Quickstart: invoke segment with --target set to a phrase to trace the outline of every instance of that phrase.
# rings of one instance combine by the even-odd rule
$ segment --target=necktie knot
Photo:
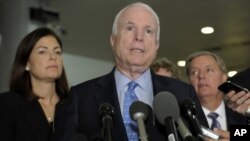
[[[217,119],[219,115],[219,114],[215,112],[212,112],[208,114],[208,117],[212,119],[213,121],[213,119]]]
[[[217,128],[221,128],[221,126],[217,119],[219,115],[219,114],[215,112],[212,112],[207,115],[212,121],[211,128],[212,129]]]
[[[128,83],[128,91],[134,91],[134,90],[138,85],[139,84],[134,81],[132,81]]]

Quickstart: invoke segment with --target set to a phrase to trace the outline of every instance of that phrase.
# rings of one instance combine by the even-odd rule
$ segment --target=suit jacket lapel
[[[227,129],[230,130],[230,125],[236,124],[237,125],[242,125],[240,124],[244,125],[247,125],[247,121],[246,117],[236,112],[231,109],[226,105],[225,104],[226,115],[225,115],[227,119]]]
[[[186,94],[189,94],[189,95],[186,95],[186,97],[182,94],[184,97],[181,97],[182,99],[183,100],[187,98],[188,98],[192,99],[195,103],[196,108],[197,112],[197,118],[199,119],[199,123],[204,126],[207,127],[209,127],[204,113],[202,109],[197,96],[195,95],[190,95],[190,93],[193,91],[193,94],[196,94],[194,90],[195,89],[191,90]],[[157,78],[156,74],[152,73],[152,79],[154,95],[155,95],[160,92],[163,91],[167,91],[171,92],[171,90],[169,88],[169,81],[164,80],[164,83],[161,83],[161,81],[159,81],[159,78]],[[180,106],[182,101],[178,101]],[[172,92],[173,94],[175,93],[173,92]]]
[[[120,107],[117,93],[115,80],[114,75],[114,69],[112,72],[104,77],[98,81],[98,85],[99,85],[98,89],[95,94],[98,106],[98,107],[103,103],[109,103],[114,106],[114,110],[115,112],[113,122],[113,134],[115,139],[113,140],[127,140],[127,137],[125,133],[126,133],[120,109]]]

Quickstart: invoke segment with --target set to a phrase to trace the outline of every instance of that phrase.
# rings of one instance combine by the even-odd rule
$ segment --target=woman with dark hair
[[[68,90],[69,90],[65,72],[63,65],[62,52],[62,43],[58,37],[51,29],[45,28],[38,28],[24,37],[18,47],[15,58],[14,63],[12,67],[10,79],[10,91],[0,94],[0,141],[47,141],[56,129],[57,120],[62,111],[63,104],[68,94]]]

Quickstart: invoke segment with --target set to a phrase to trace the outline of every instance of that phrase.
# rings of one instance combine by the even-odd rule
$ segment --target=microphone
[[[180,116],[177,120],[177,125],[178,123],[177,131],[178,129],[179,133],[184,141],[196,141],[197,139],[196,138],[192,136],[192,134],[188,128],[186,126],[184,122],[182,117]]]
[[[183,115],[187,120],[187,121],[191,127],[191,130],[194,135],[201,140],[205,139],[204,138],[203,133],[201,129],[201,127],[196,117],[196,108],[194,102],[190,99],[186,99],[182,102],[181,107],[181,111]]]
[[[177,134],[177,132],[175,124],[175,120],[177,120],[179,116],[179,107],[177,101],[175,97],[172,93],[163,91],[163,92],[158,93],[154,99],[153,104],[153,105],[157,120],[163,125],[165,125],[167,136],[168,141],[178,141]]]
[[[73,136],[70,141],[88,141],[87,137],[83,134],[77,134]]]
[[[114,109],[112,105],[108,103],[104,103],[100,105],[99,109],[99,113],[102,119],[102,136],[103,134],[104,141],[113,141],[113,123]]]
[[[129,109],[129,111],[131,119],[132,119],[138,123],[138,127],[139,131],[140,141],[148,141],[147,137],[148,137],[147,133],[146,132],[144,121],[147,119],[149,111],[149,107],[144,103],[140,101],[134,101],[136,102],[132,103]]]

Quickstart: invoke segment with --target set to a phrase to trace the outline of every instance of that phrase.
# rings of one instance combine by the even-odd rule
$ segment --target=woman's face
[[[54,36],[44,36],[36,43],[29,57],[26,67],[26,71],[30,71],[31,80],[34,81],[54,81],[60,77],[62,73],[63,67],[62,50],[60,45]]]

